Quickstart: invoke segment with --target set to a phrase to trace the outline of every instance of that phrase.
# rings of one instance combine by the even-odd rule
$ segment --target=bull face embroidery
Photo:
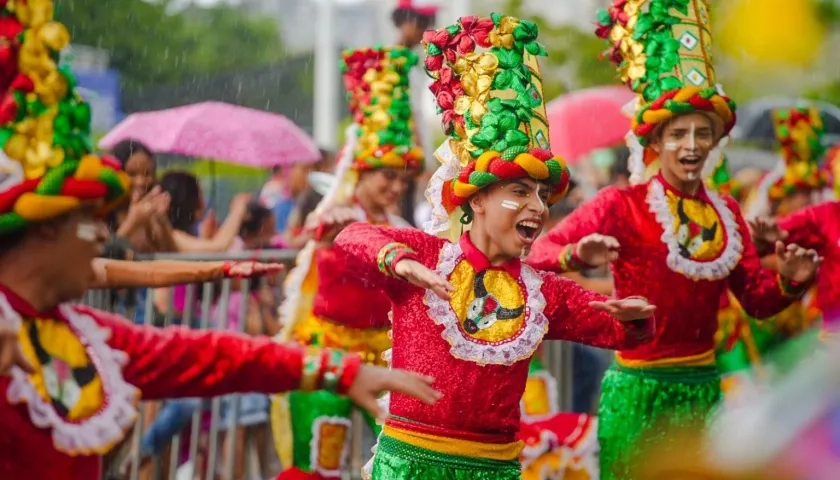
[[[676,238],[678,243],[681,256],[688,259],[693,259],[707,242],[713,241],[717,232],[718,226],[718,222],[714,222],[710,227],[704,227],[691,219],[685,212],[684,200],[680,198],[677,203],[677,211],[679,223],[676,234]]]
[[[524,311],[524,305],[513,309],[503,307],[495,296],[489,293],[484,282],[486,270],[477,274],[474,281],[474,292],[475,298],[469,306],[463,323],[463,327],[466,332],[470,334],[474,334],[480,331],[488,328],[500,320],[512,320],[520,317]]]

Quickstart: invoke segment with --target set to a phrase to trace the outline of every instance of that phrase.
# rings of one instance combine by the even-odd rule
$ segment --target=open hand
[[[649,318],[654,314],[656,307],[649,304],[647,300],[641,297],[630,297],[622,299],[610,299],[603,302],[596,301],[588,303],[590,307],[609,313],[620,321],[630,321],[641,320]]]
[[[225,278],[251,278],[270,275],[283,271],[286,266],[276,263],[265,263],[253,261],[237,261],[235,262],[225,262],[223,269]]]
[[[748,221],[748,223],[754,242],[758,243],[762,243],[766,245],[773,245],[779,241],[784,241],[789,235],[787,231],[781,229],[774,218],[760,217]]]
[[[341,206],[335,206],[320,212],[313,212],[307,219],[305,223],[305,229],[314,233],[315,240],[324,240],[333,238],[346,226],[359,220],[356,208]]]
[[[607,236],[595,233],[587,236],[581,239],[575,246],[576,250],[575,253],[580,260],[592,267],[602,267],[618,259],[619,254],[618,250],[620,245],[617,239],[611,236]]]
[[[384,423],[386,414],[378,405],[377,400],[381,394],[387,391],[398,392],[418,399],[429,405],[433,404],[441,398],[442,394],[432,388],[433,378],[398,369],[394,370],[385,368],[367,365],[362,365],[347,394],[350,399],[357,405],[365,409],[377,418],[380,422]]]
[[[806,283],[811,281],[815,275],[823,258],[819,256],[815,250],[811,249],[805,249],[795,244],[791,244],[786,247],[781,241],[776,241],[776,254],[778,258],[778,270],[780,275],[787,280],[799,283]]]
[[[17,366],[27,373],[34,373],[34,369],[23,353],[19,341],[19,330],[12,325],[6,325],[4,324],[0,326],[0,375],[7,375],[13,366]]]
[[[419,287],[433,291],[440,298],[446,300],[451,300],[450,293],[455,290],[452,284],[438,273],[426,267],[417,261],[406,258],[399,261],[393,268],[395,274],[410,283]]]

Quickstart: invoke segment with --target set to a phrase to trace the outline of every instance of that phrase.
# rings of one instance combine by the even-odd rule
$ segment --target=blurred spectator
[[[277,233],[284,233],[298,197],[305,193],[308,188],[308,174],[312,171],[331,171],[335,160],[335,155],[328,150],[320,149],[321,159],[314,164],[298,164],[287,167],[276,167],[272,176],[262,188],[259,197],[263,204],[272,211],[275,217],[275,222]]]

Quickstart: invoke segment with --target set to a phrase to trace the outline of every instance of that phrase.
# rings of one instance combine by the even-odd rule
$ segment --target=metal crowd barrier
[[[103,480],[243,480],[274,478],[282,468],[274,451],[269,422],[264,425],[268,451],[258,452],[255,437],[245,436],[245,474],[234,479],[235,432],[239,421],[239,394],[197,402],[200,406],[193,412],[189,426],[172,438],[168,454],[153,455],[150,459],[141,459],[140,441],[147,423],[150,404],[157,403],[160,408],[167,402],[143,402],[137,422],[130,436],[106,457]],[[232,280],[226,279],[215,283],[185,285],[185,301],[179,322],[191,328],[206,329],[228,327],[219,319],[213,318],[213,311],[227,312],[232,291]],[[123,314],[128,319],[134,319],[137,313],[142,312],[143,323],[147,325],[167,326],[179,323],[175,305],[174,287],[169,287],[169,305],[166,312],[158,312],[154,304],[154,289],[147,288],[143,305],[132,305],[128,297],[137,291],[121,291],[99,290],[88,292],[84,302],[94,307]],[[138,256],[137,261],[160,259],[203,261],[226,261],[247,260],[284,263],[288,268],[277,280],[275,294],[278,304],[282,301],[282,287],[285,274],[292,266],[297,252],[289,249],[217,254],[159,254]],[[546,342],[544,352],[547,367],[558,378],[561,409],[570,409],[572,384],[571,348],[563,342]],[[353,419],[350,455],[345,479],[360,479],[360,469],[370,457],[370,449],[375,440],[357,412]],[[249,302],[242,302],[239,309],[239,331],[245,328]],[[258,472],[259,462],[254,466],[255,455],[269,456],[269,471]],[[230,413],[226,425],[222,425],[221,413],[223,399],[229,402]],[[252,281],[247,280],[240,281],[239,290],[243,298],[247,296]],[[223,447],[223,439],[219,437],[222,429],[228,432],[229,440]],[[181,449],[187,441],[189,449]]]

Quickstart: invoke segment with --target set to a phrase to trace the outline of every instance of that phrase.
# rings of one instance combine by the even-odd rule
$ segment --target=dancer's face
[[[474,228],[482,228],[489,237],[495,250],[507,258],[516,258],[527,254],[531,246],[542,231],[548,219],[548,201],[552,191],[547,184],[527,178],[493,184],[470,199],[470,204],[474,217]]]
[[[808,189],[797,190],[784,198],[779,204],[776,215],[786,215],[794,213],[810,205],[813,201],[813,191]]]
[[[359,179],[357,194],[372,202],[375,206],[384,210],[396,204],[405,193],[412,177],[408,171],[392,168],[380,168],[374,170],[363,172]]]
[[[94,277],[94,272],[92,266],[92,260],[102,254],[104,248],[104,244],[108,237],[108,231],[104,222],[94,215],[94,207],[78,209],[61,218],[38,227],[44,236],[44,240],[55,244],[58,250],[73,254],[67,255],[56,255],[54,261],[50,263],[50,271],[44,273],[51,278],[59,296],[62,302],[75,300],[82,297]]]
[[[661,134],[656,137],[651,145],[654,150],[659,156],[661,164],[661,171],[666,180],[673,186],[680,189],[684,187],[696,187],[702,180],[702,170],[710,151],[714,148],[716,140],[713,123],[707,115],[700,113],[693,113],[675,117],[662,128]]]

